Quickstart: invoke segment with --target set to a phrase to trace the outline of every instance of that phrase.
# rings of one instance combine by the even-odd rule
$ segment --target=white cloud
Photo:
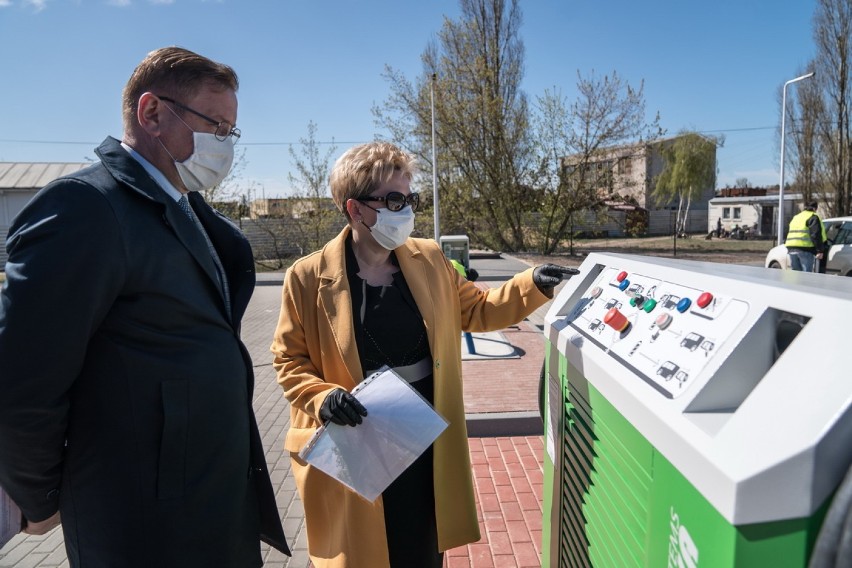
[[[46,8],[47,0],[24,0],[24,6],[32,6],[36,12],[40,12]]]
[[[11,0],[0,0],[0,8],[8,7],[11,6]]]
[[[107,0],[107,4],[112,6],[121,7],[126,7],[131,5],[131,0]]]

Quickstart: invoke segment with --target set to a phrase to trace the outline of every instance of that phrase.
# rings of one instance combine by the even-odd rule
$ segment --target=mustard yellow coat
[[[291,454],[293,475],[305,508],[309,553],[316,568],[380,568],[389,566],[382,500],[371,503],[298,458],[298,453],[320,425],[319,410],[327,394],[335,388],[353,389],[363,378],[355,340],[350,293],[345,264],[345,241],[351,229],[347,227],[321,250],[297,261],[285,274],[281,311],[272,347],[278,379],[291,406],[290,428],[283,447]],[[518,274],[499,288],[483,291],[460,276],[447,260],[435,241],[411,238],[394,252],[424,320],[434,365],[434,406],[450,425],[434,443],[434,480],[438,541],[441,551],[480,540],[467,439],[461,377],[461,332],[497,330],[520,321],[549,299],[532,282],[532,268]],[[510,377],[495,376],[495,388]]]

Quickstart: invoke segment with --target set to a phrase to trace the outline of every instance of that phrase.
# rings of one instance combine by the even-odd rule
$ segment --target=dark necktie
[[[220,286],[220,290],[223,296],[227,314],[229,318],[231,313],[230,296],[227,277],[218,255],[206,231],[189,204],[186,194],[183,194],[178,201],[179,206],[183,211],[194,223],[203,236],[205,240],[217,271]]]

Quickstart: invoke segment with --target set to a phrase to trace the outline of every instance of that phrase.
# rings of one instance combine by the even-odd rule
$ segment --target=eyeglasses
[[[388,210],[392,212],[397,212],[403,209],[406,205],[410,206],[413,212],[416,211],[419,205],[419,193],[411,193],[407,196],[399,192],[393,191],[384,196],[370,196],[355,199],[360,202],[376,201],[385,203]]]
[[[235,145],[241,136],[241,129],[232,126],[229,122],[223,121],[217,121],[183,104],[178,102],[171,98],[164,96],[158,96],[161,100],[172,103],[174,106],[191,113],[203,119],[211,124],[216,126],[215,137],[220,141],[231,140]]]

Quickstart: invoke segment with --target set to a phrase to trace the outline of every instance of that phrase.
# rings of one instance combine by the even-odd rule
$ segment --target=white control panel
[[[569,389],[594,414],[596,401],[605,400],[684,475],[731,524],[741,525],[807,517],[825,502],[850,467],[852,436],[852,382],[848,379],[849,324],[852,320],[852,279],[828,275],[630,255],[591,253],[554,299],[545,319],[548,356],[549,406],[562,412],[561,388]]]
[[[640,272],[632,273],[607,267],[588,287],[580,300],[566,317],[567,323],[665,396],[673,398],[683,394],[690,384],[690,377],[694,377],[704,368],[748,312],[747,302],[653,277]]]

